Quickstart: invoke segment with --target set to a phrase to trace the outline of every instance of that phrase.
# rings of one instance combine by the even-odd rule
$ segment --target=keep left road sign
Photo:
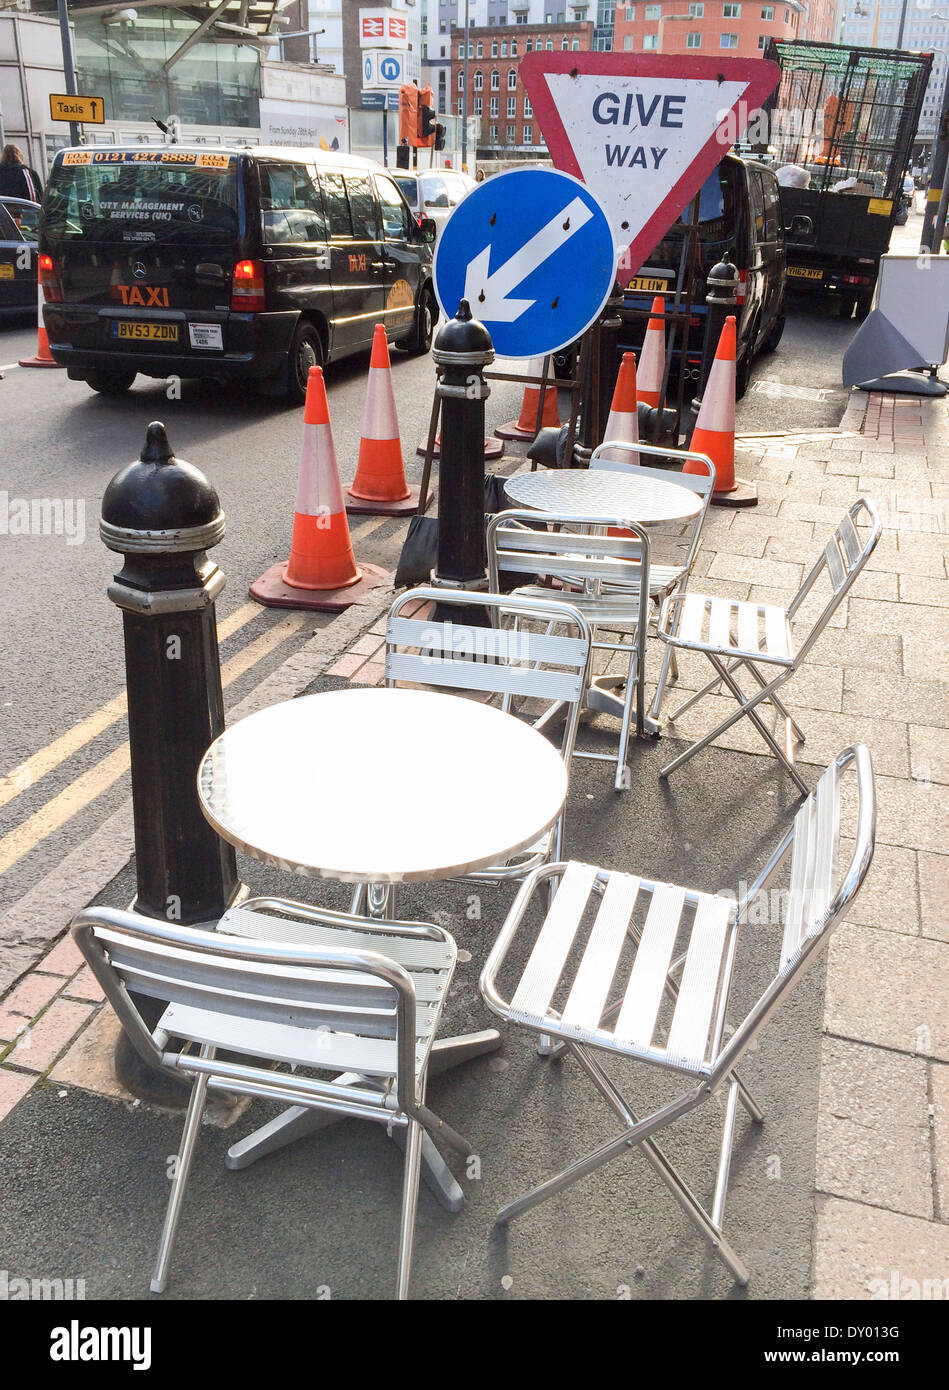
[[[104,98],[96,97],[60,94],[51,94],[49,98],[51,120],[66,121],[93,124],[103,124],[105,119],[104,110]]]
[[[596,318],[609,295],[615,277],[615,253],[610,225],[597,199],[579,180],[554,170],[533,168],[496,175],[469,193],[451,215],[438,242],[434,264],[434,285],[441,308],[449,318],[456,314],[462,297],[468,300],[473,315],[487,326],[498,354],[517,358],[546,355],[574,341]]]

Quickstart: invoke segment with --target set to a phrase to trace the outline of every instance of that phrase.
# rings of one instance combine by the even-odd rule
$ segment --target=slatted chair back
[[[152,923],[125,912],[92,908],[75,921],[73,935],[138,1051],[151,1065],[179,1067],[178,1055],[165,1053],[163,1040],[145,1022],[133,996],[142,995],[167,1002],[163,1033],[174,1035],[176,1017],[185,1036],[262,1058],[262,1065],[236,1068],[244,1076],[228,1083],[231,1089],[251,1094],[280,1093],[283,1078],[272,1070],[272,1061],[319,1068],[346,1069],[393,1078],[400,1104],[415,1105],[417,1017],[415,988],[407,969],[378,951],[378,941],[358,934],[358,919],[352,919],[354,946],[311,946],[226,936],[227,917],[217,933],[176,924]],[[450,978],[455,948],[447,932],[427,924],[401,924],[444,960]],[[383,1104],[349,1088],[337,1087],[342,1106],[352,1099],[355,1114]],[[199,1063],[188,1061],[180,1070],[201,1070]],[[202,1070],[212,1072],[217,1064],[209,1062]],[[347,937],[336,927],[334,940]]]
[[[501,709],[509,713],[513,699],[536,699],[550,705],[563,703],[567,710],[560,751],[567,760],[573,751],[583,694],[589,680],[592,640],[589,622],[568,602],[552,596],[549,601],[473,591],[415,588],[397,598],[390,610],[386,631],[386,677],[388,686],[403,683],[501,695]],[[433,601],[456,609],[487,610],[493,622],[491,626],[401,616],[407,606]],[[547,631],[534,631],[523,625],[528,620],[544,625]],[[503,619],[516,618],[516,626],[501,626]]]
[[[852,587],[880,539],[882,526],[874,504],[868,498],[858,498],[845,515],[788,608],[788,618],[792,619],[820,578],[826,573],[830,586],[830,595],[807,635],[797,648],[795,661],[800,662],[820,635],[834,612]],[[862,515],[870,525],[862,539],[855,524]]]
[[[632,520],[620,517],[543,512],[528,510],[510,510],[497,514],[489,523],[487,537],[489,580],[492,588],[498,587],[500,570],[532,576],[541,575],[574,583],[582,581],[595,588],[609,582],[631,588],[640,585],[644,569],[648,572],[649,540],[646,530]],[[605,534],[608,526],[632,532],[629,537]],[[643,609],[643,618],[648,614],[648,586]],[[577,535],[577,527],[596,529]]]
[[[876,800],[871,762],[867,748],[862,743],[845,748],[824,771],[817,786],[800,807],[791,828],[736,910],[739,927],[752,904],[790,854],[790,884],[786,895],[780,957],[775,976],[733,1036],[716,1065],[716,1073],[726,1074],[776,1007],[824,949],[834,928],[843,920],[869,869],[875,842]],[[840,861],[842,774],[851,764],[856,769],[856,819],[854,846],[844,866]]]

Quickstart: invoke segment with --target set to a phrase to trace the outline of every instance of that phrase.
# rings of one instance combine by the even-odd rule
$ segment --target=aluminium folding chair
[[[549,590],[532,599],[479,591],[417,588],[400,595],[391,606],[386,629],[386,680],[389,687],[402,683],[500,696],[500,709],[510,714],[522,700],[538,701],[547,706],[530,723],[541,732],[562,718],[560,752],[568,766],[574,748],[582,698],[589,682],[591,655],[591,629],[569,595],[563,598]],[[466,880],[495,883],[521,879],[531,870],[563,855],[564,813],[537,842],[507,862],[465,875]],[[471,624],[401,616],[407,605],[432,602],[472,611]],[[545,630],[536,633],[522,625],[528,620],[537,620]],[[486,610],[493,624],[488,628],[477,623]],[[516,788],[517,768],[509,768],[512,788]],[[514,627],[500,625],[507,619],[514,619]]]
[[[495,1219],[502,1226],[633,1147],[637,1146],[738,1283],[747,1284],[749,1272],[722,1232],[738,1103],[759,1123],[764,1115],[734,1070],[763,1027],[820,954],[860,888],[872,858],[875,828],[875,800],[870,756],[863,745],[848,747],[830,764],[742,902],[576,862],[544,866],[524,882],[482,973],[481,992],[491,1010],[510,1022],[557,1039],[560,1050],[575,1058],[624,1126],[620,1133],[503,1208]],[[777,897],[785,905],[776,974],[729,1037],[726,1021],[731,981],[739,947],[752,944],[742,930],[750,909],[790,856],[790,889]],[[725,1087],[724,1125],[711,1210],[707,1211],[655,1143],[656,1133]],[[643,1062],[688,1080],[686,1091],[641,1119],[601,1066],[596,1053]],[[503,996],[497,983],[536,893],[555,877],[560,882],[517,983]],[[845,867],[839,865],[842,772],[855,767],[857,794],[854,848]]]
[[[652,552],[649,569],[649,597],[658,604],[671,594],[683,594],[701,545],[702,531],[715,485],[716,474],[714,463],[705,454],[684,450],[675,450],[653,445],[632,445],[621,442],[598,445],[589,459],[589,470],[615,471],[684,486],[702,498],[702,508],[691,521],[677,528],[678,535],[668,537],[666,549],[671,553],[661,561],[657,557],[657,528],[651,528]],[[659,717],[663,693],[671,670],[675,679],[677,672],[674,647],[666,646],[656,691],[650,713],[652,720]],[[680,466],[676,468],[662,468],[636,463],[628,463],[615,456],[624,452],[637,459],[642,455],[666,459]],[[684,472],[681,466],[686,460],[698,464],[702,471],[694,473]],[[606,448],[611,456],[603,456]]]
[[[192,1087],[151,1290],[163,1292],[208,1088],[286,1103],[292,1107],[366,1119],[407,1132],[396,1288],[400,1299],[408,1297],[423,1139],[425,1134],[468,1156],[471,1146],[425,1105],[427,1071],[442,1007],[456,965],[456,943],[446,930],[426,923],[373,921],[277,899],[256,899],[226,913],[215,932],[159,921],[107,908],[90,908],[74,919],[72,934],[140,1056],[151,1065],[191,1079]],[[146,995],[168,1004],[155,1028],[149,1027],[136,1005],[135,995]],[[218,1048],[241,1054],[241,1062],[220,1059]],[[174,1039],[186,1046],[179,1052],[170,1045]]]
[[[638,737],[648,732],[644,708],[645,642],[648,619],[649,540],[646,531],[630,518],[514,509],[496,514],[487,525],[488,580],[493,591],[499,588],[501,571],[556,581],[566,586],[583,584],[582,592],[553,589],[537,584],[515,588],[512,596],[535,602],[559,593],[584,616],[591,628],[593,650],[621,653],[626,657],[627,671],[619,676],[589,677],[585,699],[589,707],[616,715],[622,721],[616,754],[573,749],[573,756],[616,763],[615,790],[625,790],[630,785],[626,754],[633,717]],[[617,634],[621,640],[611,643],[598,635],[601,629]],[[609,527],[629,532],[629,536],[606,534]],[[623,689],[622,697],[612,692],[611,684]]]
[[[665,778],[747,715],[776,758],[786,769],[804,794],[809,788],[794,764],[794,742],[804,743],[804,735],[776,692],[799,670],[833,614],[855,582],[880,538],[881,524],[873,503],[862,497],[850,507],[787,609],[773,605],[688,593],[671,595],[663,604],[657,634],[672,650],[704,653],[716,673],[713,679],[679,706],[668,718],[673,722],[705,696],[725,685],[738,703],[738,709],[660,770],[659,776]],[[831,593],[803,641],[796,646],[791,624],[818,581],[826,574]],[[770,703],[784,724],[784,749],[757,710],[763,702]],[[741,669],[755,682],[750,695],[746,695],[736,679]],[[862,539],[854,524],[863,515],[869,526]],[[770,667],[773,673],[766,675],[760,667]]]

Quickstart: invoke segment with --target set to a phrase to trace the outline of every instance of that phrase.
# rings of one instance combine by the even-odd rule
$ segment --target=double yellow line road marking
[[[127,741],[82,774],[0,840],[0,874],[4,872],[121,778],[130,766],[130,749]],[[127,708],[126,694],[121,693],[19,765],[0,781],[0,808],[53,770],[124,716]],[[286,615],[222,665],[222,685],[226,688],[262,660],[303,626],[307,619],[306,612],[294,612]],[[246,603],[218,624],[218,638],[223,642],[264,611],[257,603]]]

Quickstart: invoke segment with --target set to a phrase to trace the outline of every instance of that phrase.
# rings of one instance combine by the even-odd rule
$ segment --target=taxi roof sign
[[[622,272],[633,275],[780,81],[779,65],[762,59],[711,58],[596,52],[551,52],[538,50],[523,57],[518,70],[556,167],[584,181],[601,203],[612,225]]]
[[[102,125],[105,120],[105,98],[63,94],[49,94],[51,120],[64,121]]]

